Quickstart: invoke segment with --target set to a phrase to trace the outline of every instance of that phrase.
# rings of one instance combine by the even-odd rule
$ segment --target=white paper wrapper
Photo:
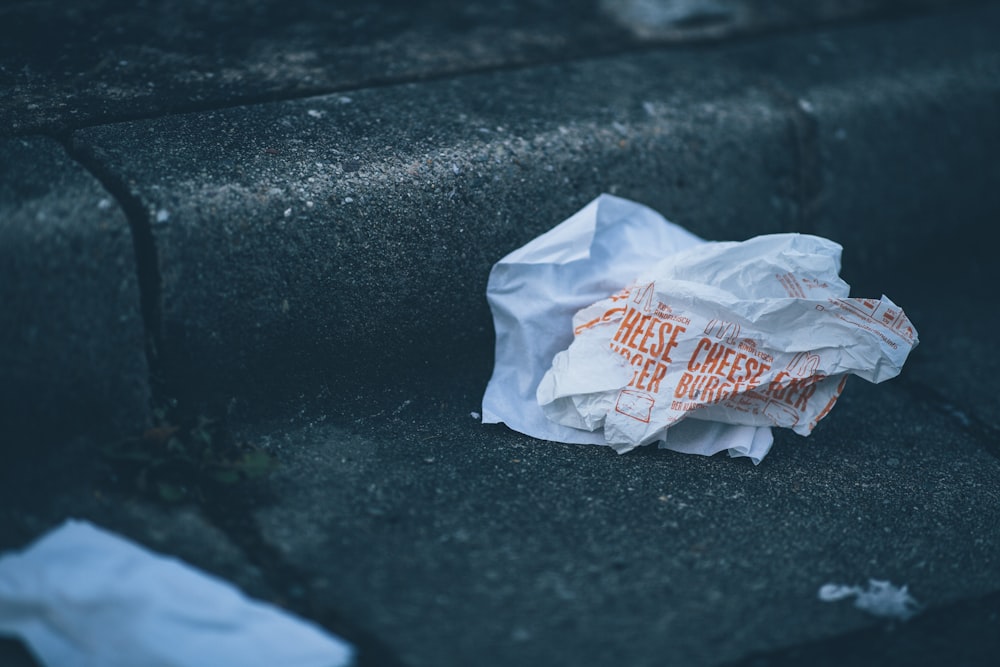
[[[603,432],[593,432],[553,422],[545,416],[535,396],[539,383],[557,353],[573,342],[573,316],[580,310],[632,283],[636,276],[674,253],[707,243],[648,208],[625,199],[602,195],[563,223],[500,260],[491,271],[487,292],[497,335],[494,371],[483,398],[482,417],[483,423],[503,423],[517,431],[541,439],[570,443],[607,444]],[[758,463],[772,446],[770,428],[702,422],[688,420],[674,427],[666,446],[677,451],[709,455],[728,450],[732,456],[747,456]]]
[[[210,665],[238,665],[242,667],[341,667],[353,664],[352,646],[272,606],[248,599],[230,584],[193,569],[174,559],[158,556],[122,538],[84,522],[69,521],[21,553],[0,557],[0,634],[21,637],[45,667],[195,667]]]
[[[810,235],[776,234],[738,242],[708,243],[670,256],[649,269],[623,291],[581,310],[573,319],[575,337],[566,350],[559,353],[537,387],[537,400],[548,418],[566,427],[602,432],[605,441],[620,452],[663,439],[669,447],[676,426],[686,418],[752,426],[782,426],[806,436],[834,405],[850,373],[875,383],[897,376],[918,335],[904,313],[889,300],[848,298],[849,286],[839,278],[841,246],[831,241]]]

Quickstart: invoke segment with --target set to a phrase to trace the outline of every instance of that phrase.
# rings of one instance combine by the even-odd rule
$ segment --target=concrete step
[[[605,191],[639,200],[708,239],[738,239],[775,231],[812,232],[845,245],[845,275],[861,294],[892,291],[892,265],[951,234],[970,233],[1000,211],[1000,166],[992,150],[1000,138],[1000,58],[994,37],[1000,10],[986,7],[952,14],[713,46],[618,56],[90,128],[73,134],[73,150],[134,213],[133,228],[151,232],[139,256],[152,263],[144,290],[149,329],[159,348],[154,366],[174,392],[224,400],[237,396],[264,403],[312,392],[380,384],[416,374],[446,377],[455,364],[489,369],[493,329],[482,292],[492,263]]]
[[[149,418],[149,375],[144,348],[144,331],[132,235],[125,216],[112,197],[92,175],[67,156],[61,144],[46,138],[35,137],[0,141],[0,377],[0,430],[8,444],[23,433],[26,437],[63,436],[92,431],[119,433],[140,428]]]
[[[358,643],[363,665],[741,665],[842,664],[936,665],[954,658],[986,667],[996,656],[1000,531],[995,509],[1000,502],[995,411],[983,413],[954,392],[962,381],[979,385],[996,370],[980,356],[987,342],[977,334],[967,360],[954,354],[950,404],[914,386],[934,380],[938,360],[960,342],[949,340],[980,313],[986,285],[950,302],[951,321],[933,317],[931,305],[948,297],[948,287],[982,278],[996,283],[998,264],[971,264],[948,283],[912,271],[902,300],[924,294],[928,305],[914,316],[925,338],[904,378],[879,386],[851,381],[836,409],[807,440],[782,430],[764,464],[643,449],[621,457],[608,448],[545,443],[472,419],[482,386],[479,379],[458,373],[448,385],[392,386],[360,400],[331,402],[276,419],[234,420],[233,438],[265,447],[282,461],[275,473],[190,505],[165,509],[128,491],[134,480],[109,478],[90,441],[76,441],[53,457],[37,451],[0,468],[0,549],[20,546],[69,514],[88,519],[227,579],[255,596],[278,603]],[[923,612],[905,625],[863,614],[848,602],[822,603],[815,594],[826,582],[864,585],[869,577],[909,585]]]
[[[78,0],[69,3],[20,1],[0,5],[0,136],[61,132],[99,123],[337,91],[613,53],[655,45],[705,42],[829,23],[906,15],[976,4],[975,0],[816,0],[806,3],[793,0],[577,0],[571,3],[548,0],[510,0],[506,2],[411,2],[404,0],[345,0],[332,5],[324,0],[259,0],[251,4],[233,1],[167,0],[152,7],[106,0]]]
[[[51,140],[32,138],[4,142],[9,194],[4,196],[8,252],[25,256],[5,264],[8,289],[7,364],[18,381],[7,383],[11,420],[38,425],[38,416],[85,403],[96,424],[141,423],[146,417],[141,362],[125,361],[131,398],[113,398],[94,370],[110,348],[135,361],[144,346],[135,332],[125,335],[112,318],[81,316],[95,291],[75,266],[88,258],[59,258],[57,228],[89,238],[109,223],[122,233],[127,218],[135,243],[95,241],[114,257],[96,264],[128,292],[138,284],[155,391],[224,403],[238,397],[258,406],[418,375],[446,377],[456,363],[488,375],[493,332],[482,293],[489,267],[501,256],[563,219],[603,190],[640,200],[709,239],[739,239],[760,233],[791,230],[824,234],[845,244],[845,274],[859,293],[892,292],[891,265],[961,229],[972,230],[995,219],[998,206],[997,119],[998,54],[992,37],[999,10],[987,5],[944,14],[693,48],[652,51],[96,127],[73,134],[68,156]],[[41,226],[18,211],[70,202],[82,212]],[[99,305],[134,323],[137,307],[134,290],[126,301]],[[83,198],[62,186],[64,171],[86,180],[97,175]],[[51,331],[23,355],[17,340],[41,330]],[[49,271],[27,268],[32,260]]]
[[[83,517],[233,582],[250,594],[287,608],[356,643],[363,665],[787,665],[838,659],[856,664],[993,664],[996,655],[1000,538],[1000,402],[994,393],[997,271],[990,233],[1000,211],[999,8],[982,6],[782,34],[747,29],[740,40],[662,47],[672,39],[721,37],[730,24],[703,13],[691,24],[666,22],[660,35],[631,32],[610,51],[581,60],[585,39],[561,56],[547,45],[537,60],[474,59],[484,36],[441,44],[443,59],[402,63],[406,74],[435,80],[354,88],[385,74],[319,68],[336,94],[261,104],[268,95],[300,95],[288,41],[256,42],[218,95],[189,58],[217,38],[227,54],[243,42],[237,33],[175,35],[177,48],[160,59],[172,26],[196,27],[205,15],[166,21],[144,51],[134,31],[128,58],[171,64],[148,99],[129,92],[123,106],[72,60],[84,37],[16,76],[40,87],[17,90],[42,105],[44,86],[63,86],[18,129],[59,130],[57,139],[28,135],[0,141],[0,449],[0,550],[18,548],[69,516]],[[474,419],[492,362],[492,327],[483,294],[491,263],[568,216],[603,190],[638,199],[709,239],[738,239],[773,231],[819,232],[845,245],[845,276],[859,295],[887,293],[906,308],[922,337],[901,378],[882,386],[851,382],[835,410],[807,440],[782,431],[764,464],[644,449],[622,457],[605,448],[544,443]],[[184,504],[164,506],[144,476],[97,454],[118,435],[141,432],[152,392],[182,401],[197,417],[229,420],[221,440],[256,444],[281,462],[271,475],[220,488],[192,474]],[[901,627],[815,597],[823,583],[864,584],[871,577],[909,585],[925,614]],[[446,22],[436,14],[393,36],[427,54]],[[104,0],[81,2],[70,24],[104,30]],[[303,3],[304,15],[284,28],[320,44],[324,31],[307,26],[320,4]],[[233,104],[245,83],[252,105],[170,116],[164,110]],[[24,651],[0,641],[0,661],[30,665]],[[668,9],[705,3],[622,3],[602,7]],[[926,3],[886,2],[842,4],[886,10]],[[335,40],[325,58],[348,58],[351,44]],[[151,118],[84,128],[122,115]],[[87,102],[73,115],[67,90]],[[149,20],[124,10],[126,27]],[[774,11],[794,12],[801,3],[780,2]],[[29,2],[0,9],[21,17]],[[235,17],[218,10],[213,28]]]

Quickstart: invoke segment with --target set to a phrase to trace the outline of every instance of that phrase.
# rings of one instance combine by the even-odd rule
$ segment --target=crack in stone
[[[801,233],[815,233],[816,225],[821,214],[824,197],[823,187],[822,154],[820,144],[819,121],[808,101],[793,94],[784,88],[778,81],[769,79],[763,82],[762,87],[787,114],[788,130],[792,146],[794,165],[792,196],[796,206],[796,227],[793,231]]]
[[[286,592],[292,600],[290,605],[302,614],[354,644],[358,652],[358,667],[402,667],[403,663],[380,641],[327,607],[315,603],[307,594],[307,576],[285,561],[277,549],[262,538],[253,516],[257,505],[241,488],[212,494],[198,505],[200,512],[208,522],[222,532],[260,572],[273,590]],[[162,293],[158,254],[152,229],[153,215],[119,175],[90,147],[75,142],[71,136],[58,138],[69,156],[100,182],[124,213],[132,234],[140,293],[140,304],[146,335],[146,351],[155,406],[174,396],[173,388],[168,387],[161,354],[163,337],[162,324]]]
[[[123,212],[129,225],[132,236],[138,285],[140,296],[140,309],[145,331],[145,351],[150,377],[150,387],[155,405],[164,395],[164,378],[160,352],[162,348],[162,295],[158,253],[152,229],[151,215],[139,197],[131,191],[121,176],[108,166],[93,149],[76,141],[71,134],[63,137],[57,137],[69,157],[73,159],[98,181],[115,201]]]

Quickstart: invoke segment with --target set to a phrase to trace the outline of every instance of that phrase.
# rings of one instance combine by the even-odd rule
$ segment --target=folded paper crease
[[[578,444],[606,444],[603,434],[558,424],[547,418],[535,398],[538,385],[556,355],[573,341],[573,317],[578,311],[621,290],[644,271],[673,253],[707,243],[643,205],[611,195],[601,195],[569,219],[501,259],[491,271],[486,294],[494,319],[496,342],[494,371],[485,392],[482,405],[482,423],[503,423],[517,431],[539,439]],[[728,450],[733,456],[748,456],[756,462],[768,452],[772,441],[769,428],[692,422],[673,434],[666,446],[683,452],[709,454]]]
[[[620,453],[651,443],[681,452],[709,455],[724,451],[759,462],[772,446],[771,426],[786,427],[806,436],[833,407],[851,373],[874,383],[896,376],[918,340],[916,331],[901,309],[888,298],[850,298],[848,285],[839,275],[842,247],[832,241],[807,234],[771,234],[742,241],[708,242],[671,223],[646,206],[604,194],[559,225],[501,259],[492,269],[486,291],[496,330],[495,367],[483,399],[483,423],[503,423],[521,433],[553,441],[610,445]]]

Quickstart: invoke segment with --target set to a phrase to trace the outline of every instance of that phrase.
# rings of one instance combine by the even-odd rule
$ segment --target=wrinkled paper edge
[[[536,388],[556,355],[573,341],[572,318],[576,312],[619,291],[672,253],[710,242],[667,220],[653,209],[624,198],[602,194],[563,222],[502,258],[492,268],[487,287],[487,297],[497,333],[494,369],[483,397],[481,413],[483,424],[503,423],[513,430],[538,439],[573,444],[608,445],[601,431],[591,432],[556,424],[545,416],[535,397]],[[559,295],[573,304],[535,335],[548,343],[540,354],[536,355],[534,372],[530,383],[518,382],[517,364],[523,362],[507,339],[512,333],[501,336],[498,325],[501,318],[509,315],[505,297],[513,295],[509,289],[499,295],[497,286],[506,271],[514,269],[554,277],[557,271],[587,271],[580,263],[596,263],[607,262],[605,278],[572,295]],[[695,420],[685,420],[670,428],[666,441],[660,441],[659,447],[689,454],[713,455],[726,450],[733,457],[747,456],[756,465],[765,457],[774,442],[770,427],[745,426]],[[601,232],[624,237],[627,230],[637,235],[638,246],[647,256],[626,266],[616,266],[616,257],[593,258],[594,243]],[[518,387],[517,401],[508,400],[510,387]],[[655,235],[657,248],[644,241],[651,234]],[[629,230],[615,229],[621,222],[630,225]],[[625,239],[619,239],[626,250],[630,249]]]

